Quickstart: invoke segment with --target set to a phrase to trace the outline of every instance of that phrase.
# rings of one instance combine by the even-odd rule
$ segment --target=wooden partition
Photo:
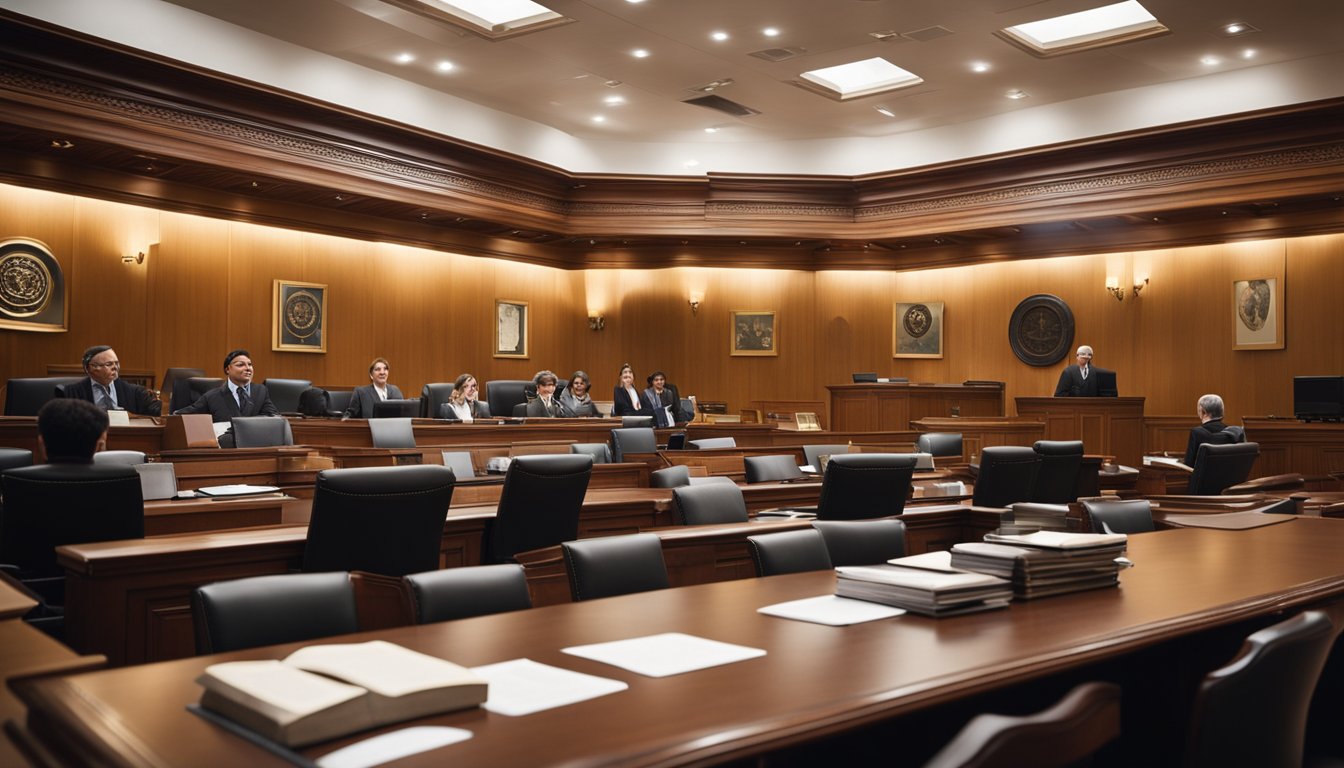
[[[1004,416],[1004,389],[1002,384],[983,385],[879,383],[870,384],[828,385],[831,398],[831,425],[834,430],[870,431],[909,430],[913,421],[927,417],[960,417]]]
[[[1134,467],[1141,465],[1143,429],[1144,398],[1128,397],[1106,398],[1086,398],[1052,397],[1028,398],[1018,397],[1017,410],[1020,416],[1036,419],[1045,424],[1045,440],[1083,440],[1086,453],[1112,456],[1122,464]]]

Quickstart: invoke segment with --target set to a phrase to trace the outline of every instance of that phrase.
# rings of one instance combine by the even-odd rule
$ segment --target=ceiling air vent
[[[760,112],[733,101],[716,95],[707,95],[685,100],[684,103],[712,109],[736,117],[744,117],[759,114]]]
[[[919,42],[927,42],[939,38],[954,34],[954,31],[942,26],[937,25],[908,32],[902,33],[902,37]]]
[[[772,62],[778,62],[785,61],[805,53],[807,49],[799,47],[788,47],[786,48],[775,48],[765,49],[749,53],[750,56]]]

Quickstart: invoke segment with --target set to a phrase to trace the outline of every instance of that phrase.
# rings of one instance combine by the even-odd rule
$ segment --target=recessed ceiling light
[[[649,51],[645,49],[635,49],[630,52],[633,57],[641,59],[646,58],[650,55]]]
[[[895,118],[896,114],[891,110],[884,106],[875,106],[874,109],[881,114],[890,118]]]
[[[683,167],[690,168],[696,167],[700,165],[699,161],[695,159],[689,159],[682,163]]]
[[[710,134],[717,133],[720,129],[717,127],[707,127],[703,129],[705,133]]]
[[[779,36],[780,32],[777,28],[771,27],[767,27],[762,30],[762,34],[768,37],[775,37]]]
[[[590,119],[595,123],[603,123],[606,121],[606,117],[602,115],[595,115]]]
[[[922,78],[880,57],[868,59],[801,73],[802,78],[821,87],[830,95],[838,96],[842,100],[915,85],[923,82]]]
[[[451,17],[452,21],[489,38],[496,39],[528,29],[572,21],[550,9],[531,0],[411,0],[416,4],[424,6],[428,14]]]
[[[970,68],[973,72],[982,73],[989,71],[992,67],[989,63],[981,61],[971,62]]]
[[[723,31],[715,31],[710,34],[711,39],[715,41],[721,42],[725,41],[729,39],[729,34]]]
[[[604,97],[603,101],[605,104],[613,106],[621,105],[625,103],[625,99],[621,96],[615,95]]]
[[[1241,54],[1243,59],[1252,59],[1257,55],[1257,51],[1254,49],[1248,49],[1243,50]]]
[[[412,53],[404,52],[396,56],[396,62],[402,64],[408,64],[415,61],[415,57]]]
[[[449,61],[444,60],[439,62],[436,68],[441,72],[447,72],[452,71],[455,67],[453,63]]]
[[[1221,59],[1219,57],[1211,55],[1205,55],[1200,58],[1200,63],[1206,66],[1215,66],[1221,63]]]
[[[643,0],[626,0],[628,3],[633,4],[639,4],[645,1]]]
[[[1244,31],[1244,27],[1240,24],[1234,23],[1228,25],[1224,28],[1226,33],[1230,35],[1234,35],[1239,34]]]
[[[1005,97],[1014,100],[1020,100],[1029,97],[1029,94],[1019,89],[1014,89],[1005,93]]]
[[[1217,33],[1222,36],[1232,37],[1260,31],[1258,28],[1248,23],[1236,21],[1224,25],[1218,28]]]
[[[996,34],[1038,56],[1050,56],[1135,40],[1168,32],[1167,28],[1136,0],[1125,1],[1088,10],[1017,25],[1000,30]]]

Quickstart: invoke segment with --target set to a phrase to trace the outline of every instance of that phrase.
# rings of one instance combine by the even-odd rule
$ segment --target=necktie
[[[114,408],[115,406],[111,398],[110,393],[105,385],[100,384],[96,384],[97,392],[98,396],[96,405],[104,410],[108,410]]]
[[[238,387],[237,392],[240,412],[245,412],[250,404],[250,399],[246,387]]]
[[[1081,369],[1081,374],[1083,379],[1086,380],[1088,376],[1088,373],[1090,366],[1086,366]]]

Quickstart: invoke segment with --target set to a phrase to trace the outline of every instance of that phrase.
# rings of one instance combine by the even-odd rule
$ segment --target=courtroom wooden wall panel
[[[229,344],[229,233],[233,224],[203,217],[162,214],[157,243],[145,265],[150,276],[152,301],[150,321],[144,332],[153,356],[142,362],[119,350],[123,364],[154,369],[159,377],[167,367],[195,367],[204,370],[207,376],[223,376],[222,363]],[[114,345],[125,344],[134,334],[107,337],[106,342]],[[92,329],[71,329],[87,340],[98,332]]]

